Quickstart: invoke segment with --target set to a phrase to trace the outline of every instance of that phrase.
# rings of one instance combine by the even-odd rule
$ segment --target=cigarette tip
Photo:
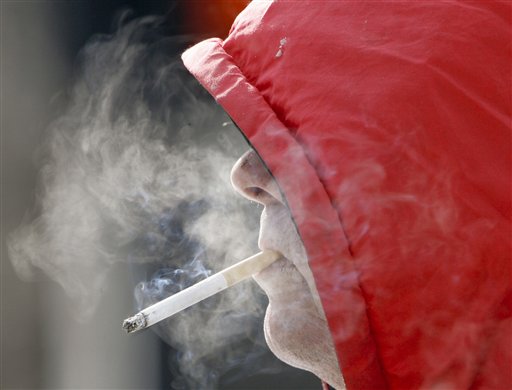
[[[129,334],[145,328],[147,324],[147,320],[145,315],[143,313],[139,313],[123,321],[122,328]]]

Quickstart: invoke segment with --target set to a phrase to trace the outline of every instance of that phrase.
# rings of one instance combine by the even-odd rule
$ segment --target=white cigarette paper
[[[280,258],[281,254],[277,252],[269,250],[265,250],[219,272],[155,304],[144,309],[132,317],[126,319],[123,323],[123,327],[129,334],[146,328],[155,324],[203,300],[220,292],[242,281],[259,272]]]

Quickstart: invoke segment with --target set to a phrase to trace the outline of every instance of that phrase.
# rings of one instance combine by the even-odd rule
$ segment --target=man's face
[[[259,241],[260,250],[271,249],[280,252],[284,257],[253,277],[267,295],[269,300],[264,326],[266,340],[273,353],[279,358],[289,364],[312,372],[328,383],[337,388],[344,387],[325,317],[308,263],[305,250],[277,184],[255,152],[251,150],[242,156],[233,167],[231,178],[234,188],[243,196],[264,206],[261,218]]]

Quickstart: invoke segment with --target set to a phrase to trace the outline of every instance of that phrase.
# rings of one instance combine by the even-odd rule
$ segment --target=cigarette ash
[[[140,330],[146,327],[147,323],[147,319],[145,315],[142,313],[138,313],[134,316],[129,318],[124,321],[122,326],[127,332],[128,333],[132,333],[136,331]]]
[[[21,277],[29,281],[42,273],[60,285],[70,298],[70,308],[85,321],[93,316],[113,265],[120,263],[128,264],[142,281],[135,290],[140,305],[156,301],[226,266],[256,252],[257,210],[234,194],[229,181],[230,168],[248,146],[234,126],[221,126],[230,119],[182,66],[179,56],[189,43],[186,38],[165,36],[165,29],[158,18],[145,18],[126,22],[113,35],[93,38],[81,52],[74,86],[69,92],[69,107],[47,130],[46,138],[39,152],[40,182],[33,215],[11,234],[7,243],[10,260]],[[274,368],[275,360],[269,360],[261,329],[265,297],[249,283],[245,283],[184,312],[175,319],[160,326],[159,333],[171,346],[170,354],[174,388],[215,388],[222,377],[238,368],[241,376]]]

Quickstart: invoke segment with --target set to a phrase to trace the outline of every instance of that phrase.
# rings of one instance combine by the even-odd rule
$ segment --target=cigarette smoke
[[[86,319],[93,315],[112,265],[121,262],[130,263],[140,281],[135,290],[139,310],[253,253],[256,249],[257,219],[248,217],[259,211],[236,196],[229,183],[230,168],[248,146],[233,125],[223,126],[229,119],[182,66],[178,56],[187,44],[186,38],[165,38],[163,26],[154,17],[124,23],[112,36],[95,37],[82,51],[79,59],[80,69],[69,97],[69,106],[62,116],[52,124],[40,152],[41,169],[35,217],[27,220],[11,234],[8,243],[9,256],[19,275],[25,279],[32,279],[40,270],[60,285],[70,297],[79,315]],[[221,376],[240,364],[259,366],[259,372],[271,370],[274,363],[253,363],[266,352],[261,332],[261,320],[264,309],[264,296],[249,283],[244,283],[204,302],[159,325],[158,333],[179,352],[175,357],[180,372],[174,371],[174,388],[215,388]]]

